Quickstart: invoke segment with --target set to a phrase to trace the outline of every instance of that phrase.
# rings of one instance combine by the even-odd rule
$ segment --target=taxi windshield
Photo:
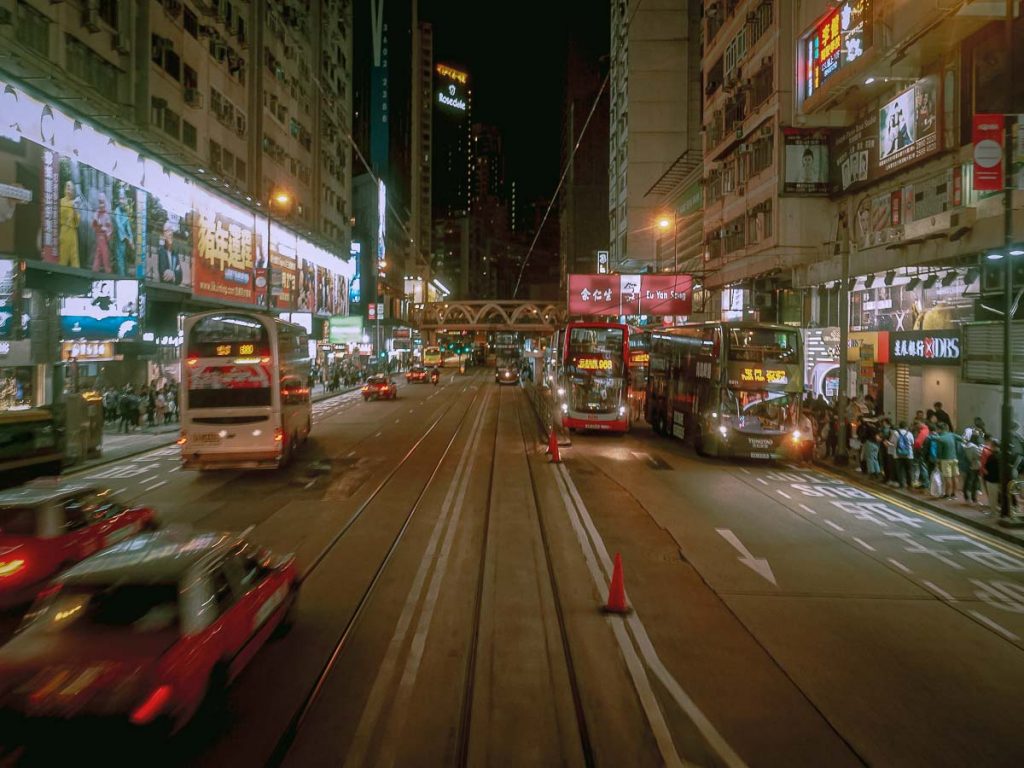
[[[69,632],[86,632],[98,629],[121,629],[136,633],[175,631],[179,624],[178,590],[176,583],[133,584],[124,582],[113,584],[81,585],[67,586],[52,597],[40,611],[32,611],[31,629],[48,633]]]

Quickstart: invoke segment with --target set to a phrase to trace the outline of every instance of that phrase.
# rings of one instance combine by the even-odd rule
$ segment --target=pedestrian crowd
[[[1000,439],[990,432],[980,417],[962,430],[957,430],[941,402],[935,402],[929,410],[918,410],[910,423],[876,413],[874,398],[868,395],[861,400],[850,401],[849,455],[857,459],[860,471],[872,479],[890,486],[927,493],[936,498],[952,500],[962,496],[963,503],[980,508],[984,514],[1000,513],[1002,490],[1010,480],[1019,477],[1024,469],[1024,430],[1014,421],[1009,439],[1010,459],[1010,475],[1004,482],[1000,476]],[[810,415],[817,440],[817,455],[822,458],[834,456],[838,446],[839,424],[833,408],[821,396],[804,400],[804,413]],[[1011,496],[1011,508],[1016,512],[1021,500]]]
[[[148,385],[143,385],[137,392],[131,384],[119,388],[109,387],[104,390],[102,397],[105,423],[114,426],[118,432],[128,433],[144,427],[154,427],[178,422],[178,385],[172,381],[160,386],[153,382]]]

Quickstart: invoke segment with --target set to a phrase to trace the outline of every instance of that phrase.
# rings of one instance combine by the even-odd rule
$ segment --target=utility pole
[[[1014,107],[1009,98],[1013,88],[1007,87],[1004,123],[1003,163],[1004,167],[1004,235],[1005,251],[1003,258],[1004,311],[1003,316],[1003,382],[1001,420],[1001,447],[999,459],[1000,484],[1003,490],[1000,508],[1001,521],[1010,521],[1011,507],[1008,489],[1011,478],[1010,458],[1014,437],[1012,429],[1013,420],[1012,403],[1012,346],[1011,342],[1014,301],[1012,279],[1013,212],[1012,208],[1014,183],[1012,177],[1013,127],[1017,117],[1009,112]],[[1015,74],[1013,67],[1014,58],[1013,51],[1013,0],[1006,0],[1005,35],[1006,64],[1005,83],[1012,83]]]
[[[838,356],[839,360],[839,389],[836,405],[838,428],[838,439],[834,460],[837,465],[844,466],[849,462],[848,447],[849,443],[847,410],[848,394],[848,367],[847,356],[849,332],[849,287],[850,251],[853,246],[854,233],[850,229],[854,217],[851,200],[848,204],[846,212],[840,214],[837,230],[837,246],[840,250],[842,262],[841,276],[838,293],[839,307],[839,324],[840,336]],[[844,243],[843,240],[844,229],[846,234]]]

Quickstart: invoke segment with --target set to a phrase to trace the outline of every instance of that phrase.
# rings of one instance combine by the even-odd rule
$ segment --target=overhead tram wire
[[[517,296],[523,274],[556,199],[564,183],[566,177],[594,113],[607,86],[610,78],[611,69],[609,65],[609,70],[605,75],[593,102],[583,126],[563,169],[560,177],[544,215],[536,231],[530,246],[522,261],[512,297],[513,299]],[[625,24],[627,33],[643,1],[637,0]]]

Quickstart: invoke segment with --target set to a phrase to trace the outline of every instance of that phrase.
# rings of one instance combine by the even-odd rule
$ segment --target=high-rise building
[[[429,279],[433,214],[432,205],[432,171],[433,97],[433,28],[429,23],[418,23],[413,39],[413,69],[412,76],[414,80],[411,136],[413,145],[412,156],[412,229],[416,242],[418,258],[423,268],[423,273],[416,272],[425,280]]]
[[[468,214],[471,206],[472,147],[471,129],[472,123],[472,92],[468,73],[448,64],[436,63],[434,76],[433,149],[433,214],[435,219],[452,218]]]
[[[689,36],[690,7],[699,0],[664,0],[656,4],[635,0],[611,2],[611,57],[609,135],[609,186],[608,205],[611,270],[636,271],[655,267],[657,230],[655,220],[657,203],[647,196],[652,187],[689,146],[687,111],[690,107],[687,101],[684,77],[690,47],[700,44]]]
[[[46,0],[3,0],[0,9],[0,209],[10,205],[13,215],[0,221],[0,272],[21,261],[17,274],[30,298],[23,307],[32,330],[31,348],[0,360],[0,366],[29,371],[24,389],[29,404],[51,403],[61,395],[61,372],[75,362],[76,386],[134,384],[174,377],[178,312],[213,306],[267,306],[285,313],[301,312],[317,336],[327,315],[347,313],[352,266],[348,260],[351,175],[350,147],[345,136],[351,115],[352,5],[346,0],[169,0],[53,2]],[[95,294],[119,322],[84,324],[78,321],[91,305],[80,298]]]
[[[567,169],[559,201],[560,245],[560,274],[598,272],[598,251],[606,255],[609,247],[608,217],[609,199],[609,91],[605,81],[607,66],[601,61],[609,52],[609,16],[602,15],[603,23],[570,27],[565,64],[565,86],[562,109],[561,165]],[[586,3],[576,2],[576,10],[584,12]]]

